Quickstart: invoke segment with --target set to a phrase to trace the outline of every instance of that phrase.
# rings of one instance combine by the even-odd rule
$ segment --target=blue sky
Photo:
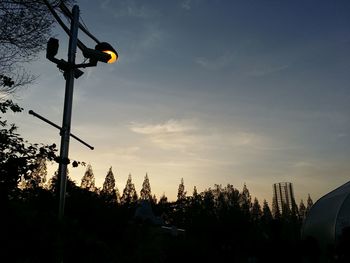
[[[297,203],[309,193],[315,199],[348,181],[350,148],[349,138],[350,28],[350,3],[346,1],[214,1],[196,0],[172,1],[95,1],[79,0],[81,16],[88,28],[99,40],[109,42],[118,50],[120,57],[117,63],[110,65],[104,64],[85,70],[85,74],[75,82],[72,132],[96,147],[93,152],[71,140],[70,157],[84,160],[92,165],[99,186],[112,165],[119,191],[123,190],[128,174],[131,173],[138,192],[147,171],[153,192],[158,196],[164,193],[171,199],[175,199],[178,185],[183,176],[187,190],[190,195],[195,184],[200,192],[216,184],[232,184],[240,190],[245,182],[253,196],[271,201],[273,183],[286,181],[293,182]],[[39,76],[35,84],[17,93],[17,101],[27,110],[31,109],[61,124],[64,89],[64,79],[55,66],[42,55],[28,67]],[[19,124],[21,133],[28,139],[45,143],[60,142],[57,131],[27,114],[12,117]],[[60,41],[59,58],[66,58],[67,37],[58,26],[54,33]],[[78,168],[69,172],[79,184],[85,168]],[[94,43],[79,32],[81,40],[92,48]]]

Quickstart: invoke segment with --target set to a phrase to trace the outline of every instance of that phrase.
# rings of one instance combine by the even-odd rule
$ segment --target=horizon
[[[176,189],[173,191],[171,196],[167,195],[165,191],[154,193],[152,185],[152,177],[147,171],[142,177],[136,177],[136,184],[134,176],[131,172],[125,176],[124,181],[118,180],[119,176],[115,174],[115,171],[113,171],[113,166],[111,166],[114,177],[116,181],[116,187],[118,190],[121,197],[122,194],[129,175],[131,175],[133,184],[135,185],[135,188],[138,195],[140,198],[140,192],[142,188],[142,184],[146,175],[148,176],[150,183],[152,196],[155,195],[158,201],[163,194],[167,197],[169,202],[173,202],[177,200],[177,190],[182,178],[180,178],[178,183],[173,187],[170,187]],[[214,189],[215,185],[219,185],[223,187],[227,186],[228,184],[233,185],[233,187],[241,192],[245,183],[251,195],[253,201],[255,197],[258,199],[260,205],[262,205],[264,200],[266,200],[271,208],[272,203],[273,193],[273,185],[271,185],[271,195],[269,199],[262,197],[256,196],[254,192],[250,190],[249,185],[244,182],[241,186],[230,184],[232,183],[216,183],[210,186],[200,189],[195,185],[188,187],[186,183],[186,178],[183,178],[185,188],[186,196],[191,197],[195,186],[199,194],[207,190]],[[92,168],[95,179],[95,185],[97,189],[102,189],[103,183],[106,175],[108,174],[109,168],[107,169],[104,177],[100,176],[96,177],[93,166],[90,163],[85,165],[80,165],[74,168],[72,166],[69,170],[69,177],[79,188],[82,179],[89,164]],[[58,163],[56,166],[54,165],[47,164],[48,171],[46,181],[47,185],[54,174],[54,173],[58,171]],[[293,182],[289,182],[292,183],[294,194],[296,204],[299,206],[301,200],[306,203],[307,198],[310,193],[306,193],[298,194],[302,198],[296,198],[295,193]],[[72,177],[71,175],[71,171],[76,169],[82,171],[83,169],[83,173],[80,178],[76,171]],[[314,203],[323,196],[316,199],[311,195],[310,195]],[[284,183],[282,182],[275,182],[278,183]]]

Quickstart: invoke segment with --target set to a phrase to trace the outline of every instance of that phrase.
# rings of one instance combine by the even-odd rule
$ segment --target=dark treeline
[[[28,143],[16,133],[16,125],[10,125],[1,118],[0,143],[0,165],[1,245],[1,262],[59,262],[63,258],[65,262],[205,262],[212,260],[234,262],[312,262],[315,248],[305,245],[300,237],[301,225],[308,208],[302,202],[298,210],[296,204],[292,209],[285,207],[272,213],[266,199],[261,205],[257,199],[253,199],[246,185],[240,190],[229,184],[225,186],[217,185],[200,193],[194,188],[192,194],[186,194],[184,179],[179,183],[177,201],[168,201],[164,194],[157,200],[151,191],[151,184],[147,173],[138,196],[130,174],[125,187],[121,193],[116,187],[112,167],[108,171],[102,188],[96,188],[92,168],[89,164],[79,187],[72,180],[68,180],[64,222],[57,222],[59,182],[57,173],[46,183],[46,161],[57,160],[55,145],[41,145]],[[9,110],[16,112],[23,110],[11,102],[0,103],[0,110],[4,113]]]
[[[302,218],[291,211],[283,213],[274,219],[266,200],[261,207],[257,199],[252,200],[248,189],[245,185],[240,192],[230,184],[224,187],[217,185],[198,194],[195,187],[192,195],[187,196],[184,190],[182,181],[179,186],[178,200],[170,203],[164,195],[157,201],[151,194],[150,187],[142,188],[140,196],[137,195],[130,176],[122,195],[119,199],[114,187],[108,189],[107,184],[114,180],[109,170],[103,189],[91,190],[79,187],[72,181],[68,180],[64,225],[60,226],[57,222],[58,194],[59,179],[54,175],[47,189],[40,187],[40,179],[35,183],[28,184],[22,189],[17,188],[12,194],[5,211],[2,225],[6,225],[5,234],[1,237],[6,245],[3,249],[14,262],[53,262],[58,253],[63,253],[65,262],[160,262],[223,260],[228,258],[232,262],[281,262],[275,257],[289,252],[289,257],[283,262],[300,262],[303,253],[300,241],[300,229]],[[151,211],[145,210],[137,213],[142,205],[142,200],[149,202]],[[63,239],[63,247],[58,246],[58,238]]]

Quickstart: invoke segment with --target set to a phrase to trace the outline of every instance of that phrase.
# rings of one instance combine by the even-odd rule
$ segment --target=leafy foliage
[[[26,187],[29,188],[36,188],[41,187],[41,188],[45,187],[46,180],[47,176],[47,169],[46,160],[43,158],[38,158],[36,161],[36,166],[30,175],[28,180],[26,182]]]
[[[17,127],[13,124],[8,124],[6,120],[4,120],[0,116],[0,124],[1,128],[0,133],[0,186],[1,198],[4,199],[12,198],[15,191],[16,191],[18,182],[23,177],[25,181],[31,179],[31,175],[36,172],[39,166],[38,160],[46,160],[53,161],[56,157],[56,144],[47,145],[32,144],[24,140],[17,132]],[[18,105],[9,100],[0,103],[0,109],[2,113],[5,113],[9,110],[15,113],[23,111]]]

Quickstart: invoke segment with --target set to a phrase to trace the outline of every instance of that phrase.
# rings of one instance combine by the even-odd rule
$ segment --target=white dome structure
[[[318,243],[321,253],[325,253],[329,247],[335,246],[341,235],[344,228],[350,226],[350,182],[348,182],[320,198],[311,208],[303,224],[302,231],[302,238],[306,239],[310,237],[314,238]]]

